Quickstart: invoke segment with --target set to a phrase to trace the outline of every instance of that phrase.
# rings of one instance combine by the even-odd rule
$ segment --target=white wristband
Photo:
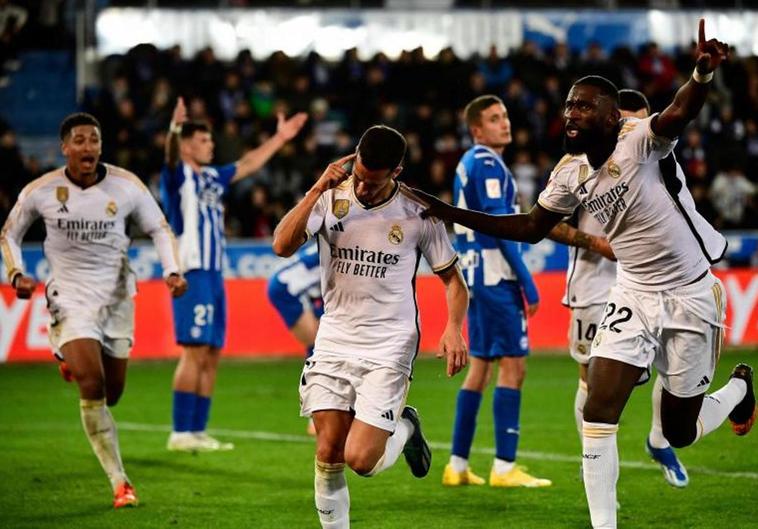
[[[715,72],[710,72],[706,74],[700,74],[696,67],[692,75],[693,80],[701,84],[705,84],[710,82],[713,78]]]
[[[182,125],[180,124],[176,124],[172,122],[170,125],[170,130],[169,128],[170,133],[175,134],[180,134],[182,130]]]

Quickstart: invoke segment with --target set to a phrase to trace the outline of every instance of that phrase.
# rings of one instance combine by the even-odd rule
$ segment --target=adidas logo
[[[63,204],[58,210],[57,212],[60,213],[69,213],[69,211],[65,204]]]
[[[394,414],[392,410],[390,410],[383,412],[381,415],[381,417],[390,421],[394,421]]]
[[[343,232],[345,231],[343,226],[342,222],[337,222],[337,223],[330,227],[330,231]]]
[[[697,385],[696,387],[701,387],[706,385],[710,383],[710,381],[708,377],[706,376],[705,375]]]

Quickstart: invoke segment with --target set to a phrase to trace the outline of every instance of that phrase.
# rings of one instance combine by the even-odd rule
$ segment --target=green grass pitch
[[[232,452],[194,455],[166,452],[165,444],[170,426],[172,362],[144,362],[131,364],[124,398],[113,411],[119,425],[123,459],[142,501],[137,509],[113,511],[109,486],[81,430],[75,387],[60,380],[54,365],[0,365],[0,527],[37,529],[52,528],[318,528],[312,497],[313,441],[305,436],[305,420],[298,417],[297,387],[301,362],[296,360],[251,362],[223,361],[211,416],[212,433],[237,445]],[[422,480],[413,478],[402,459],[389,471],[368,480],[347,472],[352,502],[352,526],[358,529],[533,528],[588,528],[589,519],[579,472],[580,451],[572,411],[577,369],[569,357],[531,357],[524,391],[519,462],[538,475],[552,479],[555,485],[546,489],[495,490],[487,486],[447,489],[439,483],[447,459],[456,392],[462,378],[446,379],[441,361],[419,359],[408,402],[419,408],[427,438],[434,443],[434,458],[430,475]],[[683,491],[670,487],[642,450],[649,424],[651,383],[635,391],[622,419],[618,440],[622,464],[619,484],[620,528],[745,528],[758,526],[758,431],[740,439],[725,425],[696,445],[679,452],[690,473],[691,485]],[[490,392],[483,402],[471,461],[474,471],[488,476],[494,446]],[[722,358],[712,389],[723,385],[736,361],[746,361],[758,367],[758,350],[727,353]]]

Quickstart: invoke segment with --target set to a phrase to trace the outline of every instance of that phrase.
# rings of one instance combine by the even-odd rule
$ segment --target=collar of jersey
[[[399,193],[400,188],[400,184],[395,180],[393,180],[395,186],[391,194],[385,199],[377,204],[371,205],[364,204],[355,194],[353,185],[350,186],[350,192],[352,197],[360,207],[366,210],[375,210],[383,207],[389,204]]]
[[[88,186],[88,188],[83,188],[78,184],[73,181],[69,174],[68,168],[64,166],[64,175],[69,182],[77,187],[80,187],[80,189],[88,189],[89,187],[93,187],[98,184],[104,179],[107,174],[107,167],[101,163],[97,163],[96,170],[97,178],[95,182],[92,186]]]

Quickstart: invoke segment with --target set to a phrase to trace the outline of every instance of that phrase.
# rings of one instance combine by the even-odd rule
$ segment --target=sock
[[[449,462],[450,465],[455,472],[464,472],[468,467],[468,459],[460,457],[461,456],[451,455]]]
[[[513,461],[507,461],[499,458],[495,458],[493,465],[493,469],[495,473],[500,474],[504,474],[510,472],[514,468],[515,464]]]
[[[695,442],[714,430],[724,422],[735,406],[740,403],[745,396],[747,390],[747,386],[744,380],[736,378],[732,378],[726,385],[714,393],[705,396],[700,412],[697,423],[697,434]]]
[[[185,392],[174,390],[173,395],[173,432],[187,432],[192,431],[193,419],[196,405],[197,395],[193,393]]]
[[[619,464],[617,446],[618,424],[593,423],[584,421],[583,426],[583,474],[585,490],[591,517],[592,527],[596,529],[616,528],[616,488],[619,472]]]
[[[653,387],[652,396],[652,420],[651,429],[648,438],[649,442],[652,447],[661,449],[668,448],[670,444],[663,435],[661,419],[661,405],[663,385],[661,377],[657,376]]]
[[[482,398],[482,394],[477,392],[465,389],[460,389],[458,393],[456,407],[456,414],[453,433],[452,447],[451,451],[453,455],[467,460],[469,456],[472,443],[475,431],[477,417]]]
[[[575,396],[574,405],[574,413],[576,425],[580,441],[581,442],[583,434],[582,432],[583,424],[583,410],[588,394],[587,383],[580,378]]]
[[[306,354],[305,358],[307,359],[314,355],[314,346],[312,345],[306,348]]]
[[[192,419],[191,432],[204,432],[206,429],[209,417],[209,412],[211,404],[211,398],[198,395],[197,394],[195,402],[194,413]]]
[[[350,499],[344,472],[344,463],[336,463],[332,464],[315,461],[315,503],[322,529],[349,529],[349,515]]]
[[[395,431],[387,440],[385,447],[385,452],[367,476],[372,476],[381,472],[391,467],[397,460],[402,452],[405,445],[409,437],[413,434],[414,430],[413,424],[407,419],[401,417],[397,423]]]
[[[114,491],[118,485],[128,480],[121,460],[117,432],[114,420],[106,404],[105,399],[95,400],[80,399],[80,414],[84,430],[92,448],[109,480]]]
[[[511,462],[515,461],[519,434],[519,420],[521,392],[515,389],[503,387],[496,387],[494,393],[493,403],[496,449],[496,458]]]

